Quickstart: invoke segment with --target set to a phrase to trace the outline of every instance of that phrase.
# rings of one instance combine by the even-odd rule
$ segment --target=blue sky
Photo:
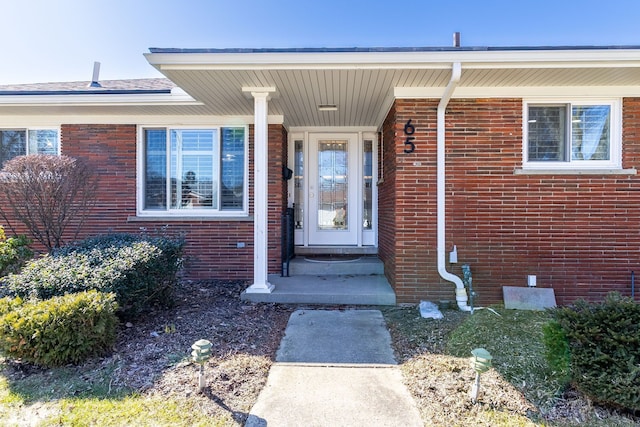
[[[409,1],[395,0],[331,0],[317,1],[295,0],[0,0],[0,84],[86,80],[90,79],[94,61],[101,61],[101,79],[160,77],[142,56],[151,47],[198,47],[221,48],[248,47],[334,47],[451,46],[453,31],[461,32],[462,46],[640,45],[640,1],[636,0],[508,0]]]

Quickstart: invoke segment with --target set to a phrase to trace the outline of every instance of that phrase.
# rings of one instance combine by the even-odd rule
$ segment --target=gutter
[[[472,312],[472,308],[468,304],[468,297],[463,283],[460,277],[447,271],[445,263],[445,217],[446,213],[445,208],[445,165],[445,116],[446,108],[460,80],[462,68],[460,62],[454,62],[452,68],[452,75],[443,95],[442,96],[437,109],[437,262],[438,272],[443,280],[455,283],[456,289],[456,300],[460,310],[465,311]]]

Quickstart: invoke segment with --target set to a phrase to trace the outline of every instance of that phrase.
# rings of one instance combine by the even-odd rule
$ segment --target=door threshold
[[[356,246],[346,246],[324,245],[315,245],[313,246],[295,246],[295,254],[300,255],[377,255],[378,251],[378,248],[374,246],[364,246],[360,247]]]

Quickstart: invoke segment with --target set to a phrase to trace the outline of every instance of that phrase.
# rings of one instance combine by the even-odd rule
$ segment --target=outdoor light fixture
[[[318,105],[318,110],[321,111],[337,111],[338,109],[337,105],[333,104],[322,104]]]
[[[476,403],[479,391],[480,385],[480,374],[486,372],[491,368],[492,364],[492,360],[493,356],[484,348],[477,348],[471,351],[472,357],[472,367],[476,372],[475,382],[474,383],[471,390],[471,399],[473,403]]]
[[[200,364],[198,379],[198,391],[201,392],[205,388],[204,365],[211,357],[211,353],[212,343],[204,339],[200,339],[190,347],[193,349],[192,353],[192,358],[194,362]]]

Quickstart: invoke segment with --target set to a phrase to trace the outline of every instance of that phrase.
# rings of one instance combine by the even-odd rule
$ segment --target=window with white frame
[[[57,129],[41,129],[37,128],[29,129],[20,128],[16,129],[6,129],[0,128],[0,169],[5,162],[18,156],[30,154],[50,154],[55,155],[59,154],[59,133]]]
[[[140,172],[142,184],[140,199],[141,207],[140,212],[157,215],[164,212],[168,214],[182,214],[195,213],[209,215],[246,212],[247,172],[247,132],[245,127],[215,127],[211,128],[143,128],[142,133],[142,163]]]
[[[621,143],[620,132],[621,126],[619,101],[596,101],[590,102],[578,101],[576,102],[525,102],[524,153],[524,167],[540,168],[621,168]]]

